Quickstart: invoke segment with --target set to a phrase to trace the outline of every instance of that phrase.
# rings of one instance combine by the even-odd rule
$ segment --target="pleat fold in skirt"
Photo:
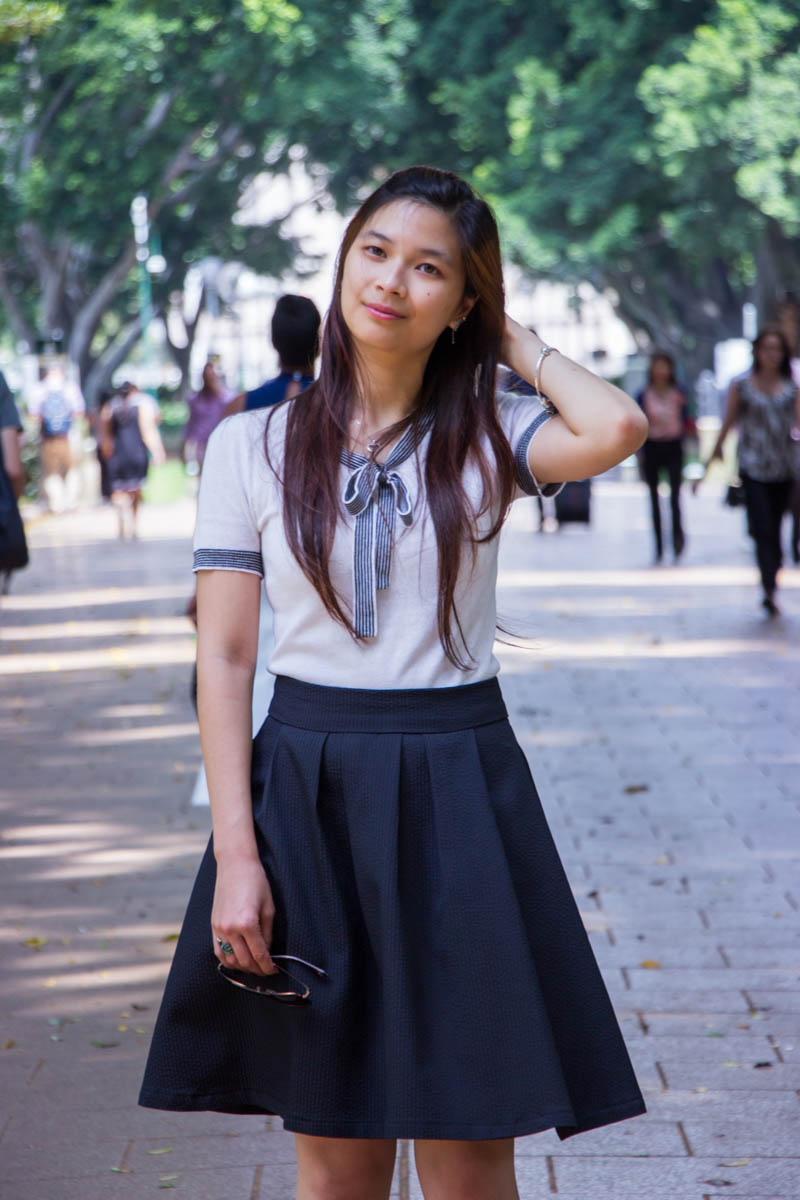
[[[216,863],[209,843],[191,896],[155,1029],[139,1103],[157,1109],[279,1114],[289,1130],[318,1136],[486,1139],[516,1136],[554,1127],[562,1138],[646,1111],[617,1022],[523,754],[512,732],[497,680],[441,689],[382,691],[330,688],[279,677],[268,717],[254,740],[252,774],[253,815],[261,855],[276,906],[272,951],[299,957],[326,970],[327,979],[293,967],[312,990],[309,1006],[289,1006],[233,987],[218,973],[210,926]]]

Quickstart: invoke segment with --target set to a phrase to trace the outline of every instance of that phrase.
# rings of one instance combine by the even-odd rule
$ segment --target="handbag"
[[[8,572],[26,567],[29,561],[27,544],[23,524],[11,483],[0,458],[0,572]]]
[[[730,507],[739,507],[745,505],[745,493],[744,486],[739,479],[733,479],[729,482],[725,497],[725,504]]]

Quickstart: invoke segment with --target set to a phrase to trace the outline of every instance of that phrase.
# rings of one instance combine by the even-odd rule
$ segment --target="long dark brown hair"
[[[753,361],[753,371],[757,373],[760,369],[759,355],[764,340],[769,337],[775,337],[780,341],[782,349],[782,357],[778,372],[784,379],[792,379],[791,352],[788,340],[783,332],[779,327],[770,325],[761,329],[752,343]]]
[[[670,372],[670,376],[668,382],[669,386],[678,386],[675,368],[675,363],[673,357],[668,351],[658,350],[653,352],[649,364],[647,381],[649,386],[653,386],[653,368],[658,361],[664,362],[668,365]]]
[[[412,167],[393,174],[366,199],[348,225],[338,255],[334,291],[323,334],[319,378],[288,411],[283,465],[284,525],[289,546],[331,616],[356,636],[345,599],[336,592],[330,576],[329,563],[341,506],[340,458],[358,391],[358,355],[341,310],[340,289],[346,257],[365,224],[377,210],[397,200],[410,200],[437,208],[448,216],[460,242],[466,279],[465,296],[477,299],[452,345],[449,326],[439,336],[426,365],[418,403],[408,418],[383,433],[376,454],[406,425],[418,426],[432,413],[433,423],[424,468],[424,487],[438,543],[438,631],[446,657],[460,669],[468,669],[472,660],[453,600],[464,547],[469,545],[474,559],[476,545],[498,535],[514,493],[514,464],[511,449],[498,421],[495,405],[496,370],[504,329],[504,293],[499,238],[496,223],[488,205],[457,175],[430,167]],[[483,492],[477,512],[463,489],[463,471],[468,458],[479,468]],[[488,513],[492,526],[480,535],[478,519]]]

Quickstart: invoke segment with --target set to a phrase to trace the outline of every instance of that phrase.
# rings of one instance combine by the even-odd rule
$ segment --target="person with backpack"
[[[50,511],[59,512],[74,506],[77,498],[77,486],[70,443],[70,434],[75,422],[86,410],[80,387],[68,377],[62,364],[57,361],[40,368],[40,380],[29,405],[29,412],[39,422],[40,438],[40,456],[43,492]]]

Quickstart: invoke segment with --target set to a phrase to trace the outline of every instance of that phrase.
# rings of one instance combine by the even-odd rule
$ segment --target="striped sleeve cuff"
[[[535,435],[557,411],[550,401],[523,432],[515,449],[515,470],[518,485],[525,494],[533,496],[552,497],[558,494],[564,487],[565,483],[554,483],[540,484],[530,469],[528,458],[529,447]]]
[[[260,551],[245,551],[225,549],[199,549],[194,551],[193,573],[204,570],[231,570],[257,574],[260,578],[264,576],[262,556]]]

